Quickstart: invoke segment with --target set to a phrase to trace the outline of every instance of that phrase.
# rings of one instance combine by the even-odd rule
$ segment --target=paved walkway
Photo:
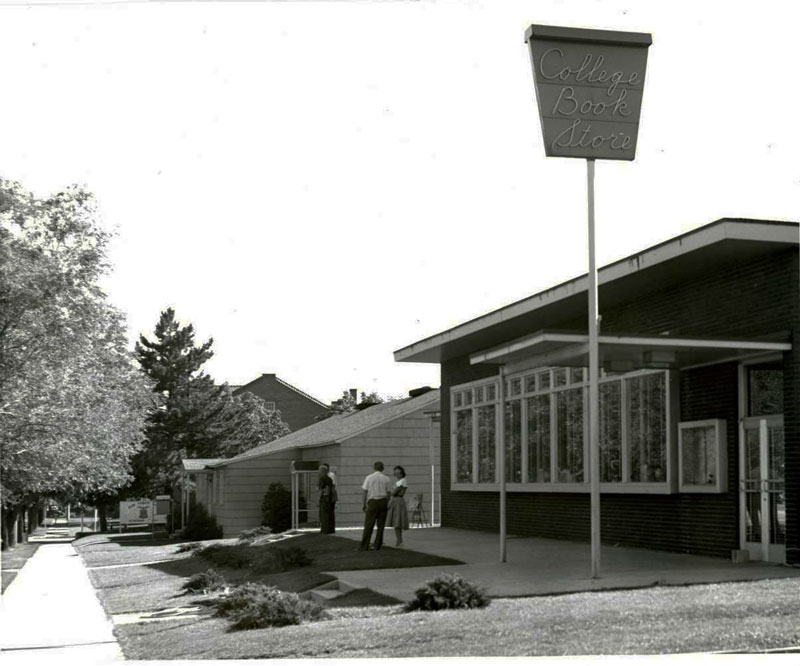
[[[112,631],[112,624],[107,618],[91,584],[80,557],[70,543],[49,543],[45,541],[28,561],[0,599],[0,660],[3,665],[29,663],[34,664],[67,663],[92,664],[107,664],[123,657]]]
[[[673,585],[757,580],[784,577],[797,577],[800,589],[800,569],[760,563],[735,564],[724,559],[603,545],[601,552],[601,576],[597,580],[590,577],[590,544],[538,538],[510,538],[507,542],[507,563],[499,563],[499,540],[496,534],[448,528],[411,529],[404,533],[404,548],[465,561],[464,565],[395,569],[332,572],[341,581],[357,587],[366,587],[404,601],[411,600],[414,590],[440,572],[457,573],[487,588],[490,595],[497,597],[529,596],[599,590],[645,587],[658,584]],[[337,535],[360,540],[361,531],[337,530]],[[385,544],[392,546],[395,535],[387,530]]]

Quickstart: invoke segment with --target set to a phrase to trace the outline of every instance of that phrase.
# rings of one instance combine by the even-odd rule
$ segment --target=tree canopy
[[[127,345],[123,315],[109,303],[98,282],[109,269],[106,252],[110,237],[100,224],[94,198],[76,186],[47,198],[38,198],[17,183],[0,178],[0,473],[3,508],[29,503],[45,495],[79,496],[115,490],[130,480],[129,459],[141,444],[144,419],[153,402],[148,381],[136,366]]]
[[[334,400],[328,410],[322,413],[314,419],[317,421],[321,421],[336,415],[356,411],[359,404],[380,404],[386,401],[376,390],[368,393],[362,391],[360,395],[360,403],[356,399],[357,394],[356,389],[344,389],[341,398]],[[388,399],[393,399],[390,395]]]
[[[182,458],[224,458],[233,456],[287,434],[289,430],[279,412],[267,410],[265,401],[249,393],[233,396],[227,384],[218,384],[201,368],[213,355],[213,339],[197,344],[193,324],[180,325],[173,308],[166,308],[161,314],[155,327],[153,340],[142,335],[134,350],[143,371],[151,378],[159,405],[150,411],[146,432],[146,445],[134,460],[136,479],[128,494],[148,496],[161,492],[170,492],[179,478]]]

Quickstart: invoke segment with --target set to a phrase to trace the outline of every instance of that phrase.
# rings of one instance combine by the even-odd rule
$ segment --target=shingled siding
[[[337,526],[363,526],[362,496],[361,489],[364,478],[373,471],[374,461],[383,461],[385,468],[384,473],[391,477],[394,465],[402,465],[407,473],[408,487],[406,498],[407,504],[415,494],[422,493],[426,515],[430,521],[430,502],[431,474],[429,451],[433,446],[433,460],[439,462],[438,424],[431,428],[431,418],[418,409],[418,411],[370,430],[363,434],[344,440],[339,446],[338,461],[333,451],[325,452],[326,447],[303,450],[304,459],[326,460],[336,467],[337,489],[339,500],[336,510]],[[440,492],[438,472],[436,478],[436,493]],[[317,458],[315,452],[322,456]]]
[[[728,492],[724,494],[603,494],[601,501],[601,529],[603,542],[724,557],[739,546],[738,461],[738,376],[736,363],[726,363],[679,373],[680,421],[723,417],[727,422]],[[601,289],[600,302],[604,333],[668,333],[684,336],[751,337],[793,330],[794,348],[800,350],[797,286],[798,282],[797,253],[793,251],[707,275],[687,283],[651,293],[616,309],[604,310]],[[496,374],[495,367],[472,367],[464,356],[442,364],[442,525],[493,531],[498,530],[499,498],[496,492],[450,491],[450,387]],[[587,541],[589,537],[589,494],[509,492],[507,517],[509,533]],[[800,562],[800,398],[800,353],[784,354],[787,493],[787,562]],[[550,328],[586,329],[583,322],[554,322]]]
[[[300,459],[295,448],[273,454],[229,464],[215,471],[215,484],[219,482],[218,474],[223,476],[223,502],[211,501],[210,509],[223,528],[223,534],[225,538],[238,536],[241,531],[259,526],[262,522],[261,504],[265,493],[271,483],[280,482],[287,488],[291,488],[290,464],[292,460]],[[219,499],[215,493],[213,499]]]

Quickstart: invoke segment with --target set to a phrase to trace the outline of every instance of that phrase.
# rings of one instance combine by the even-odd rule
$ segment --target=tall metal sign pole
[[[588,283],[589,389],[589,473],[591,488],[591,576],[596,579],[600,574],[600,533],[599,342],[599,318],[595,239],[594,179],[596,159],[633,160],[635,155],[648,49],[652,42],[651,34],[532,25],[526,31],[525,40],[529,46],[546,156],[580,158],[587,160],[588,228],[587,240],[589,260]]]

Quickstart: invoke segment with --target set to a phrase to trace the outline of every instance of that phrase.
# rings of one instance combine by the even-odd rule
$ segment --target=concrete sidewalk
[[[395,569],[330,572],[343,582],[355,587],[366,587],[404,601],[410,600],[415,590],[438,573],[456,573],[487,588],[490,595],[496,597],[532,596],[597,590],[634,588],[655,585],[675,585],[758,580],[771,578],[794,577],[800,579],[800,569],[754,562],[738,565],[724,559],[603,545],[601,552],[601,576],[597,580],[590,577],[590,544],[539,538],[509,538],[507,544],[507,563],[499,563],[499,540],[496,534],[448,528],[411,529],[404,533],[404,548],[461,560],[465,565]],[[361,531],[337,530],[337,535],[360,540]],[[394,535],[387,530],[385,541],[390,547],[394,542]]]
[[[113,626],[106,616],[92,586],[80,557],[70,543],[48,543],[44,542],[28,561],[0,599],[0,652],[3,665],[14,663],[46,664],[66,661],[83,664],[104,664],[124,658],[112,632]]]

